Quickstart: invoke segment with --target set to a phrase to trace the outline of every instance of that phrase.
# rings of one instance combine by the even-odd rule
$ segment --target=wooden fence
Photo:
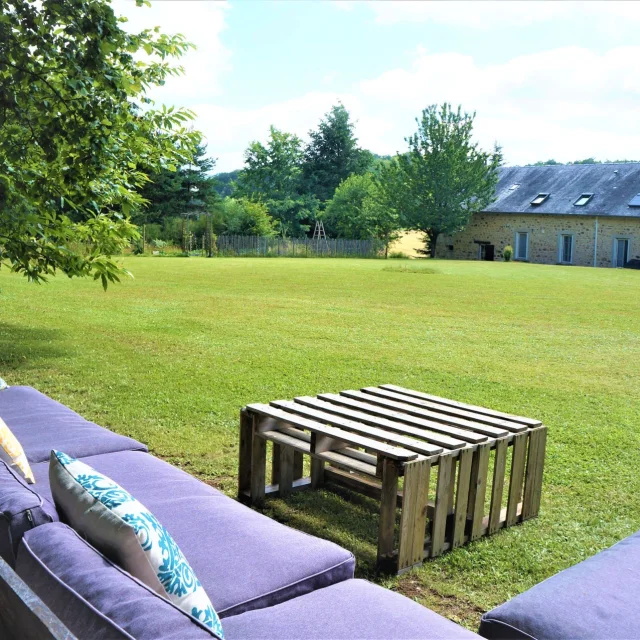
[[[376,240],[316,239],[226,235],[217,237],[214,244],[216,253],[221,256],[272,256],[301,257],[349,257],[372,258],[379,257],[383,254],[384,244]]]

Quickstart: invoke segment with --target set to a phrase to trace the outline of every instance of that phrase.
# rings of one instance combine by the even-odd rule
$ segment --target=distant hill
[[[216,181],[215,188],[216,192],[222,197],[232,196],[232,189],[233,191],[232,183],[236,181],[241,170],[240,169],[229,172],[218,173],[213,176]]]

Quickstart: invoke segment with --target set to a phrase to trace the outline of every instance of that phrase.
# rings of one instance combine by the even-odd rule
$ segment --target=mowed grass
[[[30,384],[101,424],[146,442],[152,451],[233,495],[237,467],[238,411],[246,403],[390,383],[541,419],[550,428],[540,517],[430,561],[404,577],[378,580],[475,629],[481,613],[640,528],[640,272],[480,262],[266,259],[131,258],[125,261],[136,277],[103,293],[96,283],[58,277],[45,286],[35,286],[4,270],[0,274],[0,374],[11,384]],[[378,513],[370,500],[326,490],[269,502],[266,511],[270,516],[341,544],[357,555],[359,576],[373,578]]]

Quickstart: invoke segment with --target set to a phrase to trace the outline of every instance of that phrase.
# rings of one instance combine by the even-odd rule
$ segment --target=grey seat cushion
[[[355,561],[351,553],[330,542],[313,537],[280,524],[252,510],[178,469],[148,454],[137,452],[121,452],[85,458],[84,462],[113,479],[147,507],[167,529],[181,549],[209,596],[215,609],[222,618],[249,610],[269,606],[349,578],[353,577]],[[52,500],[48,480],[48,463],[31,466],[42,495]]]
[[[245,613],[224,619],[225,640],[319,640],[360,639],[409,640],[413,639],[430,640],[463,640],[479,637],[475,634],[405,597],[362,580],[345,581],[316,591],[270,608]]]
[[[548,640],[571,639],[591,640],[640,639],[640,531],[608,549],[548,579],[484,615],[481,622],[480,634],[486,638],[495,639],[525,639]]]
[[[59,522],[38,527],[26,533],[19,548],[16,570],[19,575],[77,637],[95,640],[113,640],[117,639],[158,640],[212,639],[217,637],[196,620],[115,565],[92,547],[70,528]]]
[[[10,566],[14,566],[18,545],[25,532],[36,526],[59,520],[54,504],[39,494],[39,485],[27,484],[23,477],[4,462],[0,460],[0,555]],[[48,494],[49,486],[47,482],[44,486]]]
[[[36,463],[47,461],[52,449],[59,449],[76,458],[111,452],[127,450],[147,451],[146,446],[136,440],[117,434],[86,420],[72,410],[30,387],[16,386],[3,390],[0,396],[0,416],[20,442],[30,463]]]

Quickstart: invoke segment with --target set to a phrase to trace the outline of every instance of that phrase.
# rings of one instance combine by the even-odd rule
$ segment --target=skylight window
[[[640,193],[635,196],[632,199],[629,203],[630,208],[631,207],[640,207]]]
[[[548,199],[549,195],[548,193],[540,193],[531,201],[531,205],[539,205],[543,203]]]
[[[520,186],[520,184],[519,183],[515,183],[511,185],[508,190],[510,191],[514,191],[518,189]]]
[[[574,206],[584,206],[590,201],[593,196],[593,193],[584,193],[574,202]]]

